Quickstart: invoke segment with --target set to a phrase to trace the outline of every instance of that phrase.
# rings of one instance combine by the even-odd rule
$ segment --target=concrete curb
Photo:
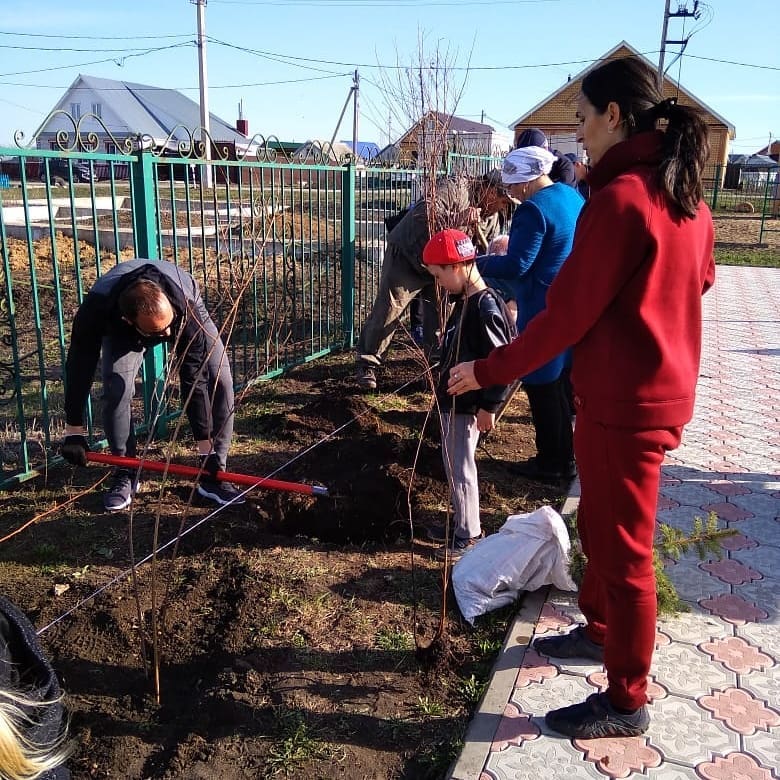
[[[520,608],[508,630],[504,643],[491,672],[490,680],[465,735],[463,748],[458,758],[445,776],[445,780],[479,780],[488,757],[507,704],[514,690],[518,672],[535,631],[536,626],[550,590],[549,586],[525,594]],[[561,515],[565,518],[575,513],[579,502],[579,481],[575,481],[561,509]]]

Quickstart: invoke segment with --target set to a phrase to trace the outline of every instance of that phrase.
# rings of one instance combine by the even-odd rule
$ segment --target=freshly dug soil
[[[352,356],[340,354],[295,369],[286,376],[254,387],[240,398],[231,470],[327,486],[329,497],[256,490],[244,505],[218,511],[191,499],[191,484],[149,476],[129,513],[105,514],[96,481],[106,470],[60,468],[0,496],[0,537],[72,496],[74,503],[50,514],[0,546],[0,574],[6,592],[30,615],[63,682],[76,748],[70,763],[75,780],[94,778],[234,779],[285,776],[300,778],[440,778],[454,757],[514,610],[510,607],[480,619],[474,629],[461,620],[452,595],[443,598],[444,571],[422,531],[424,524],[445,519],[448,502],[434,418],[426,420],[430,397],[410,349],[399,343],[380,377],[381,391],[367,394],[354,388]],[[562,501],[561,492],[511,475],[510,463],[532,453],[532,432],[522,391],[479,450],[483,528],[493,532],[511,514]],[[159,547],[184,528],[193,530],[127,577],[131,562],[147,557],[156,533]],[[172,449],[175,461],[192,463],[186,430]],[[165,442],[152,443],[152,457],[164,457]],[[55,596],[54,585],[68,588]]]

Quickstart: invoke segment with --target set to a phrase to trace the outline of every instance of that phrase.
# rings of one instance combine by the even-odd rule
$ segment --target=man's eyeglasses
[[[165,338],[170,335],[175,321],[175,314],[174,316],[166,327],[160,330],[153,332],[148,332],[140,328],[137,323],[133,323],[133,326],[138,333],[143,337],[152,339],[159,338]]]

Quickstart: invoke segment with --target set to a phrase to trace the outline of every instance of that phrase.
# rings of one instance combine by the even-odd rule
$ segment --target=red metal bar
[[[89,462],[117,466],[129,469],[141,469],[180,476],[197,477],[203,473],[199,468],[161,461],[145,460],[88,451],[86,455]],[[231,482],[240,485],[320,496],[328,496],[328,491],[326,487],[284,481],[231,472],[225,472],[219,471],[216,476],[218,480]]]

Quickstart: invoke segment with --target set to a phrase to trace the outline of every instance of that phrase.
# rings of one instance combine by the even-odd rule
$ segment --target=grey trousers
[[[453,508],[453,533],[460,538],[478,537],[481,533],[479,501],[478,477],[475,456],[479,433],[474,415],[443,412],[441,421],[442,431],[442,452],[445,470],[450,485]]]
[[[137,455],[137,445],[131,411],[131,403],[135,393],[135,381],[142,363],[145,351],[106,337],[102,343],[103,419],[106,435],[112,454],[133,457]],[[201,390],[195,390],[187,408],[198,403],[197,393],[202,392],[200,400],[211,413],[211,426],[210,436],[214,450],[218,456],[220,466],[224,471],[233,432],[234,416],[234,400],[233,381],[228,359],[224,345],[213,322],[209,319],[204,327],[212,342],[205,370],[208,377],[207,385]]]
[[[415,269],[393,244],[389,244],[383,259],[378,292],[371,311],[361,330],[357,345],[357,361],[371,366],[379,366],[391,342],[400,320],[411,301],[427,288],[433,293],[434,284],[433,277],[422,269]],[[426,344],[433,346],[438,322],[434,306],[423,306],[423,327]]]

